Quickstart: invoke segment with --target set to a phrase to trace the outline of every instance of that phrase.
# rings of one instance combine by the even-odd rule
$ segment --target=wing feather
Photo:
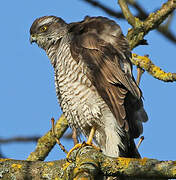
[[[141,92],[136,83],[132,74],[132,66],[130,60],[130,53],[127,41],[124,36],[123,36],[119,26],[115,22],[110,20],[106,18],[100,17],[93,18],[87,17],[85,20],[79,23],[74,23],[70,24],[69,31],[72,35],[72,38],[70,46],[72,57],[77,61],[84,61],[87,67],[87,75],[88,77],[96,88],[99,94],[105,101],[116,118],[118,123],[120,127],[122,127],[127,131],[130,129],[128,125],[133,126],[127,117],[125,103],[126,98],[127,98],[129,93],[135,98],[140,100],[141,96]]]

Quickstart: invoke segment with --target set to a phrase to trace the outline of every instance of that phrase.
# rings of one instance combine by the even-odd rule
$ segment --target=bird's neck
[[[52,65],[53,65],[54,68],[55,66],[56,60],[57,54],[56,56],[57,50],[58,49],[60,44],[61,38],[59,39],[53,43],[45,50],[50,60]]]
[[[45,50],[51,62],[51,63],[53,66],[55,68],[57,60],[56,58],[58,57],[57,54],[58,56],[60,46],[62,46],[64,44],[69,44],[72,37],[73,36],[71,36],[67,34],[65,34],[65,35],[58,39],[53,43]]]

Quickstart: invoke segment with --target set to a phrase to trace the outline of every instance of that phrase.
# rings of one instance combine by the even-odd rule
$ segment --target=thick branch
[[[75,178],[77,180],[82,178],[93,179],[102,179],[103,175],[110,176],[122,176],[156,178],[154,179],[161,178],[176,178],[176,161],[159,161],[155,159],[151,159],[145,158],[141,159],[125,158],[120,157],[118,158],[111,158],[106,156],[94,149],[90,146],[84,146],[83,148],[73,151],[71,155],[72,162],[67,162],[66,160],[62,160],[50,162],[45,162],[37,161],[33,162],[29,161],[23,161],[7,159],[0,159],[0,176],[2,180],[17,179],[64,179],[66,180]]]
[[[34,161],[40,160],[44,160],[47,156],[56,143],[56,141],[51,131],[51,130],[42,137],[38,140],[38,143],[36,148],[34,152],[31,153],[27,159],[27,160]],[[65,118],[63,114],[57,122],[55,126],[55,134],[58,140],[59,139],[60,139],[66,130],[67,130],[68,126],[67,120]]]
[[[3,180],[10,180],[14,179],[23,180],[29,180],[34,179],[32,180],[54,179],[59,177],[60,176],[61,178],[61,171],[60,169],[65,162],[65,160],[61,160],[52,162],[50,162],[35,161],[35,162],[30,161],[26,161],[9,159],[0,159],[0,179]]]

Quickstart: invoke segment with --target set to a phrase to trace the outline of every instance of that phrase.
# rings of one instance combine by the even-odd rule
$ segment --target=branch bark
[[[176,178],[176,161],[159,161],[155,159],[151,159],[145,158],[141,159],[127,158],[117,157],[119,158],[111,158],[104,155],[96,150],[90,146],[85,146],[72,152],[69,161],[63,160],[48,162],[35,161],[35,162],[28,161],[24,161],[8,159],[0,159],[0,177],[2,180],[19,179],[62,179],[64,180],[73,179],[77,180],[82,178],[89,179],[101,179],[105,176],[125,176],[132,177],[155,178]]]

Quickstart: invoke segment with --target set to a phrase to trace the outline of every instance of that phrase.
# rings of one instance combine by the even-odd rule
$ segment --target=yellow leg
[[[74,147],[77,143],[78,145],[77,133],[76,128],[73,128],[72,131],[72,138],[74,142]]]
[[[91,145],[92,145],[93,138],[95,134],[96,128],[93,126],[91,129],[88,140],[87,140],[86,144]]]

